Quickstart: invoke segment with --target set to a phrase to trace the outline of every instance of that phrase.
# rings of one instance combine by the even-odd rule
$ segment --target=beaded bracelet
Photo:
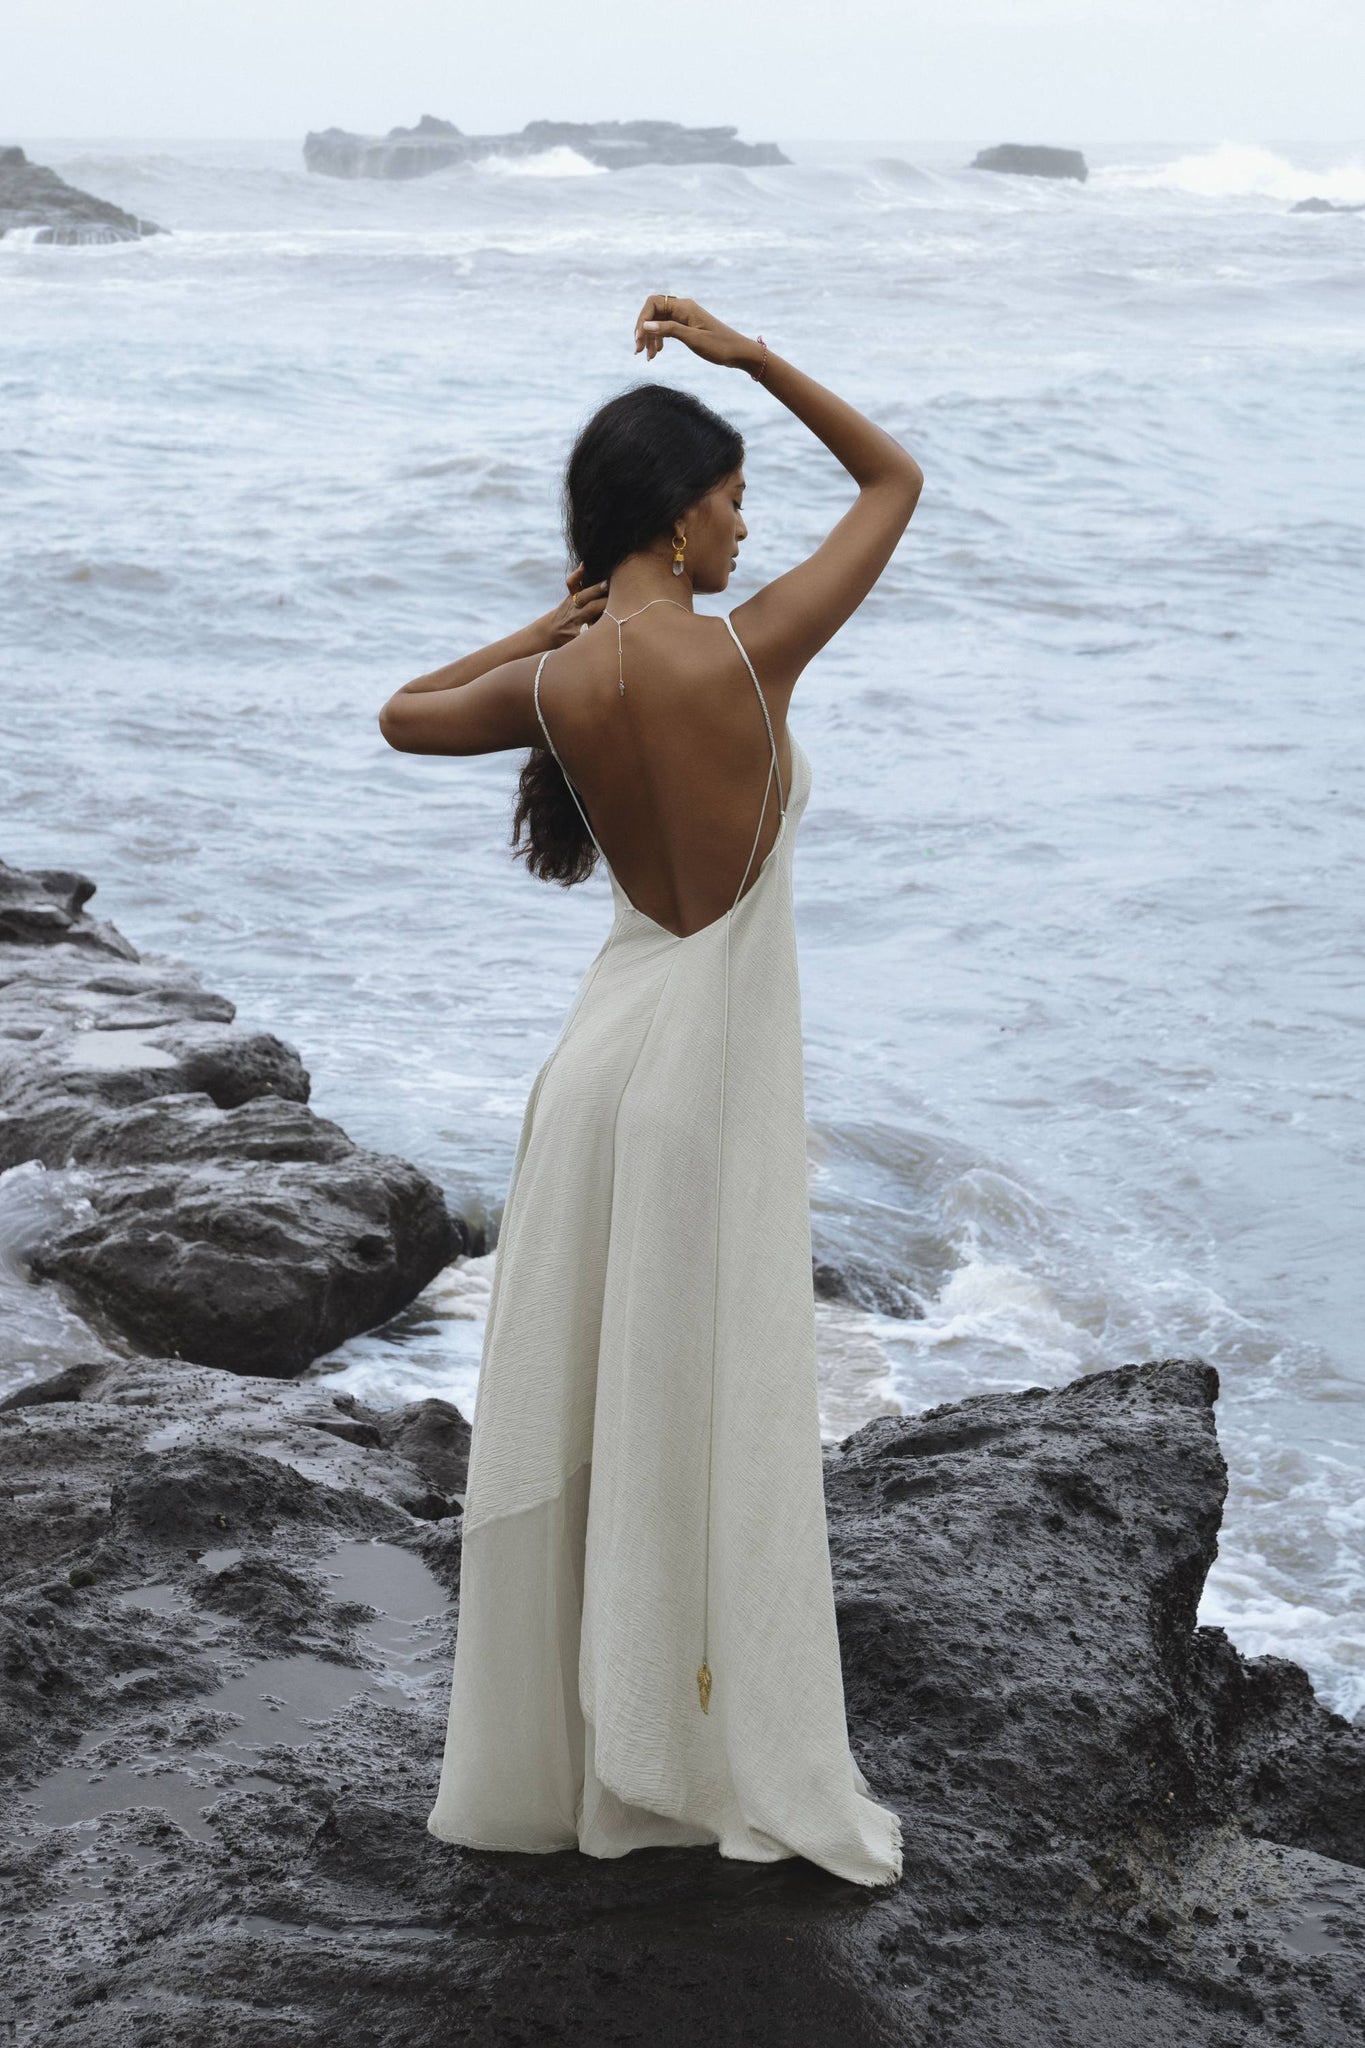
[[[761,382],[765,373],[768,353],[768,346],[760,333],[755,338],[763,346],[763,357],[757,370],[751,370],[749,374],[756,381]]]

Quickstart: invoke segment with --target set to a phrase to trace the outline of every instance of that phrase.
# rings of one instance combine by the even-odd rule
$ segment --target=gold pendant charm
[[[624,694],[624,684],[622,680],[618,685],[619,694]]]
[[[704,1713],[709,1713],[709,1701],[712,1685],[712,1675],[708,1664],[703,1662],[696,1673],[701,1707]]]

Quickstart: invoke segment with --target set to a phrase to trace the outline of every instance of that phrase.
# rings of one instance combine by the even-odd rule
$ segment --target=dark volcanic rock
[[[970,167],[1005,173],[1087,181],[1088,169],[1081,151],[1044,146],[1005,144],[981,150],[974,159]]]
[[[490,156],[521,157],[565,146],[592,162],[613,169],[648,164],[724,163],[751,166],[780,165],[790,161],[776,145],[740,143],[735,127],[690,128],[669,121],[595,122],[534,121],[517,134],[470,136],[437,117],[424,115],[414,128],[395,127],[384,137],[364,136],[337,128],[307,134],[304,145],[305,164],[310,171],[343,178],[409,179]]]
[[[68,871],[23,872],[0,864],[0,1170],[32,1160],[67,1177],[68,1213],[28,1255],[34,1276],[62,1281],[80,1302],[143,1348],[242,1371],[288,1374],[406,1306],[456,1254],[482,1247],[481,1236],[450,1215],[438,1188],[407,1161],[357,1148],[342,1129],[307,1108],[310,1083],[297,1050],[272,1034],[241,1029],[231,1002],[206,990],[176,963],[143,960],[112,926],[97,923],[84,910],[94,883]]]
[[[69,185],[51,169],[29,163],[21,147],[0,147],[0,237],[12,230],[36,230],[32,239],[44,243],[76,244],[130,241],[167,231]]]
[[[843,1256],[832,1259],[814,1259],[812,1268],[814,1291],[818,1299],[846,1302],[853,1306],[899,1319],[923,1319],[924,1305],[912,1288],[883,1267],[856,1256]]]
[[[1227,1484],[1213,1424],[1216,1375],[1197,1361],[1164,1360],[871,1423],[827,1455],[827,1505],[851,1733],[860,1765],[905,1825],[904,1880],[868,1894],[798,1860],[756,1867],[696,1849],[638,1851],[618,1861],[453,1849],[425,1832],[446,1726],[459,1518],[423,1527],[397,1501],[407,1454],[448,1458],[440,1480],[458,1477],[465,1427],[443,1403],[374,1412],[313,1382],[269,1383],[155,1361],[118,1362],[67,1398],[0,1412],[0,1749],[18,1783],[6,1806],[4,1963],[21,2041],[80,2040],[81,2048],[351,2042],[374,2048],[529,2041],[840,2048],[1356,2048],[1365,2016],[1365,1730],[1324,1710],[1294,1665],[1240,1657],[1223,1634],[1194,1622]]]
[[[438,1188],[402,1159],[355,1151],[335,1164],[239,1161],[200,1166],[155,1165],[103,1172],[88,1189],[89,1217],[65,1227],[29,1261],[37,1277],[63,1281],[142,1347],[214,1366],[288,1377],[355,1334],[395,1316],[462,1247]]]
[[[84,1398],[94,1382],[102,1377],[107,1370],[108,1359],[76,1363],[43,1379],[26,1383],[0,1400],[0,1413],[14,1409],[62,1401],[76,1401]]]
[[[95,892],[95,883],[79,872],[60,870],[19,870],[0,860],[0,942],[36,943],[66,941],[135,961],[137,956],[133,948],[110,926],[88,917],[83,907]]]
[[[1199,1629],[1192,1652],[1199,1666],[1192,1692],[1199,1699],[1206,1744],[1229,1774],[1234,1804],[1255,1834],[1351,1863],[1365,1862],[1365,1783],[1357,1766],[1360,1728],[1322,1710],[1304,1670],[1286,1659],[1268,1656],[1244,1661],[1221,1629]]]
[[[173,1546],[186,1552],[244,1539],[258,1544],[283,1525],[335,1528],[351,1533],[401,1532],[405,1517],[392,1511],[385,1512],[367,1495],[320,1486],[277,1458],[218,1446],[190,1445],[166,1451],[138,1453],[112,1486],[109,1502],[111,1532],[137,1542]]]
[[[464,1493],[466,1481],[471,1432],[469,1423],[452,1404],[432,1397],[394,1410],[390,1418],[380,1420],[380,1439],[422,1474],[433,1486],[451,1496]]]

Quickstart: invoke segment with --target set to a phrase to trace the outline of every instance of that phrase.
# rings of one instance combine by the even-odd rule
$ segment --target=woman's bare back
[[[720,919],[755,882],[779,832],[782,797],[774,785],[772,743],[754,687],[757,680],[770,720],[783,793],[791,787],[791,757],[785,722],[789,692],[771,692],[751,673],[726,621],[658,603],[619,625],[608,616],[543,662],[538,697],[546,728],[620,887],[637,910],[680,940]]]

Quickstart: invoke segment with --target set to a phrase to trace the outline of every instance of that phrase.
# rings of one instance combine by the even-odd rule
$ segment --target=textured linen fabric
[[[618,1856],[645,1845],[718,1844],[722,1856],[764,1862],[800,1855],[860,1885],[900,1878],[900,1820],[873,1800],[849,1749],[825,1514],[818,1412],[800,1000],[791,875],[794,836],[810,791],[810,762],[792,738],[792,785],[777,837],[756,878],[726,916],[681,939],[632,906],[609,867],[616,917],[530,1090],[504,1208],[473,1423],[449,1723],[430,1833],[464,1846]],[[703,1713],[696,1676],[705,1648],[714,1683]]]

